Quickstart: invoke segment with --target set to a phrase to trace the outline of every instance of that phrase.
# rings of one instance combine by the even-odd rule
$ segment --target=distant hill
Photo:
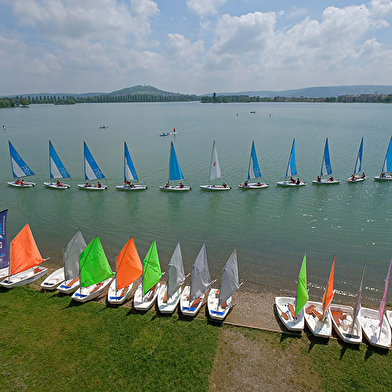
[[[160,90],[152,86],[148,85],[138,85],[136,86],[130,87],[108,93],[107,95],[114,96],[138,95],[143,95],[164,96],[175,96],[186,95],[184,94],[176,93]]]

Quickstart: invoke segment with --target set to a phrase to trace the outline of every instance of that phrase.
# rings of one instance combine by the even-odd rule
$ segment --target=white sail
[[[214,140],[213,145],[211,161],[210,178],[210,182],[222,178],[222,176],[219,164],[216,147],[215,142]]]

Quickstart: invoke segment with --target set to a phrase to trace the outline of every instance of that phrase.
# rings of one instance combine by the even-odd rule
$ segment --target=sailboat
[[[329,309],[331,303],[334,295],[333,287],[335,260],[334,256],[329,278],[323,295],[322,302],[308,301],[306,306],[304,315],[306,324],[312,333],[317,337],[330,338],[332,331],[332,321]]]
[[[49,269],[38,265],[48,259],[43,259],[34,240],[31,230],[28,224],[26,224],[16,237],[11,241],[10,252],[9,272],[7,278],[0,282],[3,287],[10,288],[23,285],[28,284],[38,279],[46,274]]]
[[[182,290],[182,286],[186,278],[183,265],[180,243],[178,243],[176,247],[170,260],[168,267],[168,277],[167,284],[161,284],[158,294],[157,298],[158,308],[161,313],[168,314],[172,314],[176,308],[180,300]]]
[[[111,269],[98,236],[95,236],[92,240],[82,252],[80,255],[80,270],[79,274],[80,278],[80,286],[72,296],[73,299],[79,302],[86,302],[97,297],[108,287],[112,280],[114,274]]]
[[[175,181],[180,181],[184,180],[184,176],[181,169],[176,153],[173,142],[171,142],[170,148],[169,167],[169,171],[168,182],[163,186],[159,186],[160,190],[165,191],[187,191],[191,190],[191,187],[183,185],[181,181],[179,185],[171,185],[170,182]]]
[[[230,309],[232,302],[232,295],[238,290],[242,283],[239,285],[238,274],[237,249],[235,248],[226,263],[223,269],[222,274],[220,288],[218,289],[211,289],[208,296],[207,305],[210,318],[215,320],[222,321],[227,315]]]
[[[307,288],[306,263],[306,255],[305,253],[300,271],[298,280],[297,297],[276,297],[275,300],[276,309],[280,320],[287,329],[293,331],[302,331],[304,327],[304,307],[309,298]]]
[[[211,279],[207,261],[206,246],[204,243],[192,267],[190,286],[185,286],[180,299],[180,309],[182,314],[188,316],[195,316],[200,309],[204,300],[205,294],[213,282]]]
[[[362,167],[363,147],[363,136],[361,139],[360,145],[355,163],[354,168],[353,174],[352,175],[348,180],[349,183],[352,183],[364,181],[366,178],[365,173],[363,173],[362,171]],[[360,176],[361,171],[362,173]]]
[[[361,306],[362,287],[365,269],[365,263],[364,263],[355,305],[354,310],[351,306],[336,304],[331,304],[330,309],[331,316],[334,330],[344,342],[352,344],[358,344],[362,342],[362,329],[359,317]]]
[[[153,304],[156,299],[159,289],[160,285],[159,281],[163,275],[161,271],[157,249],[156,242],[154,240],[143,262],[143,268],[142,281],[135,292],[133,305],[136,310],[143,311],[147,311]]]
[[[87,181],[101,179],[105,177],[95,160],[90,151],[85,141],[84,142],[84,171],[86,183],[84,184],[78,184],[79,189],[94,190],[103,190],[107,189],[107,186],[103,185],[98,181],[97,185],[92,185]]]
[[[108,302],[117,305],[121,305],[128,297],[130,295],[133,284],[142,274],[143,268],[132,236],[124,246],[116,259],[116,263],[115,267],[116,275],[109,288],[108,293]]]
[[[64,264],[64,275],[65,281],[58,286],[59,291],[68,294],[75,292],[80,285],[80,256],[83,251],[87,245],[80,229],[79,229],[68,243],[64,250],[63,254]]]
[[[373,178],[377,181],[385,181],[392,180],[392,137],[391,137],[385,156],[383,165],[381,171],[381,175],[377,176]]]
[[[7,209],[0,212],[0,278],[3,278],[9,275],[9,262],[7,242],[6,229],[6,224],[8,209]]]
[[[293,176],[297,175],[296,161],[295,152],[295,137],[293,140],[286,171],[285,179],[286,180],[275,183],[279,186],[288,187],[293,187],[304,186],[305,182],[301,181],[298,177],[296,181],[293,177]]]
[[[257,178],[261,178],[261,173],[259,165],[255,148],[254,141],[252,141],[252,143],[249,163],[247,180],[239,186],[240,188],[245,189],[258,189],[267,188],[268,184],[260,182],[261,181],[255,182],[249,182],[249,180],[254,180]]]
[[[332,175],[332,170],[329,151],[329,147],[328,138],[326,138],[321,167],[320,175],[318,176],[316,180],[312,180],[312,183],[317,184],[340,184],[340,180],[336,180]],[[326,176],[331,176],[327,178],[326,177]]]
[[[209,184],[207,185],[200,185],[200,188],[204,190],[217,191],[226,191],[232,189],[225,183],[222,184],[224,185],[214,185],[210,183],[212,182],[221,178],[222,178],[222,176],[219,163],[218,158],[215,141],[213,141],[213,145],[211,159],[210,173],[209,180]]]
[[[392,259],[391,259],[385,281],[384,293],[378,310],[369,308],[361,307],[359,316],[362,329],[366,338],[371,345],[382,348],[388,349],[391,345],[391,329],[386,317],[385,317],[384,313],[386,302],[387,293],[390,275],[392,263]]]
[[[134,184],[134,181],[139,181],[129,150],[125,141],[124,142],[124,185],[115,186],[118,190],[143,190],[147,189],[147,186],[138,184]]]
[[[9,148],[11,164],[12,172],[15,181],[7,182],[7,184],[11,186],[24,188],[27,187],[31,187],[35,185],[35,183],[31,182],[24,181],[22,178],[35,175],[35,174],[24,161],[18,153],[10,141],[9,142]]]
[[[50,178],[55,179],[70,178],[70,175],[66,169],[64,165],[60,159],[51,141],[49,139],[49,164]],[[44,185],[49,188],[58,189],[65,189],[70,188],[70,185],[61,182],[61,181],[57,180],[56,182],[44,182]]]

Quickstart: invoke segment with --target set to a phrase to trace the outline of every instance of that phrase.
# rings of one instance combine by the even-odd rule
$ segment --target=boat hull
[[[353,183],[362,182],[367,178],[365,177],[359,177],[351,178],[351,176],[348,180],[349,183]]]
[[[328,338],[331,336],[332,330],[332,323],[331,316],[329,310],[327,312],[324,320],[320,320],[315,314],[309,314],[308,309],[313,305],[315,310],[322,315],[322,303],[312,301],[308,301],[305,307],[305,311],[304,316],[306,324],[313,335],[317,337]]]
[[[75,292],[79,287],[80,286],[80,282],[79,278],[74,278],[76,279],[66,280],[58,286],[58,290],[63,293],[67,294],[71,294]]]
[[[211,191],[226,191],[231,190],[231,187],[227,186],[226,187],[219,185],[200,185],[200,187],[202,190]]]
[[[49,268],[37,266],[39,267],[34,267],[13,275],[8,278],[8,277],[1,282],[0,281],[0,285],[7,288],[13,288],[15,287],[29,284],[40,278],[46,274]]]
[[[190,291],[190,286],[185,286],[180,299],[180,309],[182,314],[186,316],[193,317],[195,317],[199,311],[204,301],[205,294],[204,294],[199,298],[198,298],[191,303],[190,303],[189,299]],[[195,301],[198,301],[197,305],[194,305]]]
[[[151,308],[151,307],[154,303],[157,297],[159,289],[161,284],[158,282],[156,285],[143,296],[142,286],[141,282],[139,285],[136,290],[134,297],[133,305],[136,310],[141,311],[146,311]]]
[[[159,187],[161,191],[172,192],[179,192],[190,191],[191,189],[191,187],[187,186],[179,187],[181,186],[173,186],[169,185],[171,186],[159,186]]]
[[[290,304],[295,307],[295,297],[275,297],[275,303],[276,309],[280,320],[283,324],[288,330],[293,331],[299,332],[303,330],[305,321],[304,320],[304,309],[303,307],[296,317],[297,318],[293,318],[290,312],[288,304]],[[282,313],[287,315],[288,319],[286,320],[282,314]]]
[[[101,187],[96,186],[92,186],[88,187],[84,184],[78,184],[78,188],[81,189],[87,190],[100,191],[108,189],[106,185],[102,185]]]
[[[218,289],[211,289],[208,296],[207,303],[208,310],[209,314],[209,317],[214,320],[221,321],[223,321],[227,315],[231,307],[232,301],[232,297],[229,298],[225,301],[226,305],[225,307],[219,306],[218,307],[219,299],[219,295],[217,295],[217,293]]]
[[[64,273],[64,267],[58,269],[51,274],[41,283],[41,287],[46,290],[53,291],[51,290],[56,290],[57,287],[63,282],[65,278]]]
[[[182,290],[181,286],[169,299],[168,297],[166,302],[163,302],[165,295],[167,291],[167,285],[165,284],[161,284],[161,285],[158,292],[157,299],[158,308],[161,313],[166,314],[171,314],[174,312],[178,305],[180,300]]]
[[[134,186],[126,186],[124,185],[116,186],[116,190],[117,189],[121,191],[135,191],[146,190],[147,188],[147,186],[143,185],[138,185],[134,184]]]
[[[32,182],[27,182],[24,184],[17,184],[14,182],[8,182],[6,183],[10,186],[21,188],[27,188],[35,186],[36,184]]]
[[[56,183],[50,182],[44,182],[45,187],[53,189],[58,189],[62,190],[70,188],[70,185],[68,184],[64,184],[60,186]]]
[[[377,347],[382,348],[388,349],[391,345],[391,329],[386,317],[383,317],[381,328],[381,333],[380,335],[379,318],[379,314],[378,310],[366,308],[362,307],[360,311],[360,319],[363,332],[366,338],[370,344]]]
[[[258,184],[260,183],[248,183],[247,185],[243,184],[240,184],[239,187],[240,188],[245,190],[250,189],[261,189],[268,188],[269,185],[265,183],[261,183],[261,185]]]
[[[8,276],[9,270],[9,268],[7,267],[0,269],[0,278],[4,278],[4,277]]]
[[[388,322],[392,329],[392,311],[388,310],[386,310],[385,315],[386,313],[386,317],[388,321]]]
[[[113,280],[109,288],[108,293],[108,302],[111,304],[115,305],[119,305],[123,304],[130,294],[133,286],[133,283],[119,290],[116,289],[116,280]]]
[[[286,187],[296,187],[305,186],[305,182],[300,181],[300,182],[298,185],[296,182],[294,183],[290,181],[281,181],[276,183],[277,186]]]
[[[351,334],[352,325],[353,321],[353,307],[345,305],[340,305],[330,304],[330,310],[333,327],[338,336],[346,343],[354,344],[358,344],[362,342],[362,330],[359,318],[357,318],[356,325],[355,323],[353,334]],[[337,315],[341,310],[341,314],[342,318],[340,319]]]
[[[340,184],[341,181],[340,180],[336,180],[322,179],[319,181],[316,179],[317,180],[312,180],[312,183],[318,185],[335,185]]]
[[[377,181],[392,181],[392,176],[388,176],[390,175],[384,177],[376,176],[375,175],[374,180]]]
[[[113,278],[111,277],[98,284],[96,284],[86,287],[79,287],[77,291],[73,294],[71,298],[76,301],[78,302],[82,302],[83,303],[91,300],[97,297],[108,287],[111,282]]]

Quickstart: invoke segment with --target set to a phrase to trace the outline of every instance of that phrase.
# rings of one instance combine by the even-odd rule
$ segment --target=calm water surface
[[[240,277],[245,281],[283,288],[294,288],[303,255],[307,253],[308,281],[317,286],[325,285],[334,254],[336,258],[335,288],[343,292],[355,294],[364,260],[368,263],[365,276],[366,296],[379,301],[392,251],[392,183],[375,183],[372,176],[379,175],[391,133],[392,113],[391,106],[379,104],[324,104],[288,103],[232,104],[218,105],[194,103],[146,104],[86,104],[71,106],[34,105],[27,109],[1,109],[0,122],[7,129],[0,134],[0,209],[8,208],[8,240],[12,239],[25,223],[29,223],[43,256],[60,262],[63,248],[80,226],[88,242],[97,234],[100,238],[111,263],[129,237],[133,236],[141,258],[145,256],[152,241],[156,238],[162,267],[165,271],[177,241],[181,241],[185,267],[188,273],[202,244],[206,240],[211,276],[219,280],[222,268],[234,247],[238,247]],[[104,181],[110,190],[95,193],[79,190],[76,184],[84,181],[83,166],[83,140],[85,140],[106,177]],[[48,142],[50,138],[72,177],[68,182],[73,186],[65,191],[46,189],[42,183],[49,178],[48,159]],[[12,179],[7,140],[12,142],[19,153],[36,174],[32,179],[38,184],[32,189],[17,189],[6,185]],[[179,160],[186,178],[184,182],[193,188],[188,194],[161,193],[158,187],[167,181],[170,140],[174,142]],[[127,141],[139,177],[149,188],[144,192],[134,193],[116,191],[115,186],[123,182],[123,141]],[[268,189],[249,191],[238,190],[238,185],[246,179],[251,140],[254,140],[264,180],[271,185]],[[224,181],[234,188],[229,192],[211,193],[201,191],[198,185],[208,183],[209,167],[213,140],[215,140]],[[293,137],[296,142],[298,175],[308,184],[304,187],[295,189],[277,188],[275,182],[284,179],[289,152]],[[325,137],[329,137],[333,174],[343,182],[336,186],[315,186],[310,183],[319,173]],[[362,135],[364,139],[364,155],[363,168],[369,178],[364,183],[348,184],[347,179],[352,172]],[[177,136],[159,137],[158,133],[171,131],[174,126],[178,132]]]

